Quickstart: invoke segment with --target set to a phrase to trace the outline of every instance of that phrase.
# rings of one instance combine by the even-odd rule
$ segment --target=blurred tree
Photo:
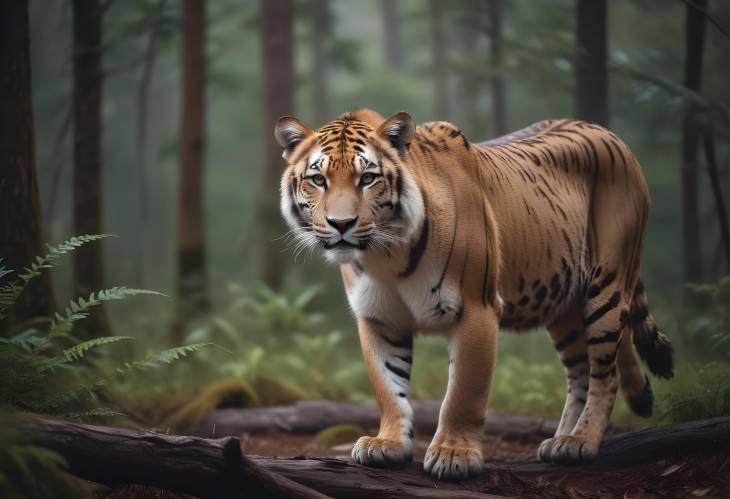
[[[146,281],[152,273],[152,255],[149,206],[150,198],[148,190],[149,184],[148,159],[148,107],[150,86],[157,57],[164,11],[167,0],[157,0],[150,17],[151,21],[137,93],[137,126],[136,147],[138,199],[139,261],[139,273],[138,280],[141,286],[147,286]]]
[[[312,70],[315,110],[315,114],[318,126],[330,119],[328,79],[329,75],[327,45],[327,41],[331,34],[331,16],[329,0],[316,0],[313,6],[313,27],[311,35],[312,39],[313,61]]]
[[[291,0],[260,0],[262,20],[261,25],[264,97],[264,161],[261,176],[261,189],[259,193],[257,214],[258,232],[257,242],[259,249],[259,276],[271,289],[278,289],[281,283],[282,267],[279,256],[279,252],[271,247],[274,240],[281,234],[283,227],[278,210],[278,185],[282,170],[281,150],[274,138],[273,132],[275,124],[280,117],[293,112],[293,95],[294,75],[293,52],[293,8]]]
[[[697,121],[701,111],[695,106],[689,106],[685,114],[683,122],[681,153],[682,228],[683,266],[683,281],[693,283],[702,282],[703,274],[700,228],[698,188],[698,150],[702,133]],[[700,94],[702,85],[703,57],[705,30],[705,19],[704,14],[708,6],[708,0],[694,0],[686,4],[684,85],[692,92]]]
[[[494,136],[500,136],[506,134],[508,130],[506,108],[506,92],[504,78],[503,43],[503,0],[487,0],[488,4],[489,22],[490,53],[491,61],[491,78],[490,78],[492,102],[492,109],[494,121]]]
[[[400,23],[400,16],[398,10],[398,0],[381,0],[382,6],[384,34],[384,53],[386,65],[390,68],[398,70],[403,68],[403,60],[402,45]]]
[[[34,257],[44,252],[41,242],[41,214],[35,160],[35,144],[31,88],[30,49],[30,33],[27,0],[18,0],[10,2],[0,2],[0,138],[0,235],[0,257],[4,266],[17,271],[28,265]],[[27,290],[22,294],[8,317],[0,322],[0,335],[5,335],[13,324],[39,316],[51,316],[54,302],[50,276],[45,272],[42,276],[32,280]]]
[[[608,126],[608,90],[607,67],[607,9],[606,0],[577,0],[576,7],[576,43],[575,66],[575,95],[574,114],[576,118],[591,121]]]
[[[74,162],[73,175],[73,212],[74,234],[102,234],[102,169],[101,152],[102,132],[101,115],[102,93],[102,26],[103,10],[99,0],[73,0],[73,125]],[[81,247],[73,253],[74,271],[74,292],[76,296],[87,296],[92,292],[104,288],[102,244],[98,243]],[[99,306],[79,328],[76,333],[83,338],[109,335],[109,324],[103,306]]]
[[[205,255],[205,237],[203,199],[204,184],[203,167],[205,147],[205,81],[206,77],[205,48],[205,2],[201,0],[185,0],[183,10],[183,66],[182,121],[180,141],[180,177],[178,212],[178,270],[177,277],[178,309],[173,327],[174,340],[179,343],[182,339],[182,325],[209,309]]]
[[[445,26],[445,9],[446,5],[443,1],[435,0],[431,0],[430,12],[431,16],[432,71],[434,104],[434,112],[437,120],[451,120],[451,112],[449,98],[449,88],[448,75],[449,71],[448,50],[448,43]]]

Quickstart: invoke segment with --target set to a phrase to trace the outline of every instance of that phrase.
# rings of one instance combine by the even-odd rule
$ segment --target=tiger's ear
[[[299,120],[291,116],[284,116],[279,119],[274,130],[274,134],[277,142],[283,149],[282,155],[286,160],[298,145],[312,133],[310,129]]]
[[[412,117],[407,112],[399,112],[389,118],[378,127],[376,134],[390,143],[392,147],[396,149],[400,153],[404,153],[409,147],[415,127]]]

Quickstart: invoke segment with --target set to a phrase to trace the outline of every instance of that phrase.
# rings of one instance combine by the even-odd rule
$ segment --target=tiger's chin
[[[335,247],[324,250],[325,259],[329,262],[335,264],[344,264],[351,263],[357,259],[361,250],[353,246],[349,246],[347,247]]]

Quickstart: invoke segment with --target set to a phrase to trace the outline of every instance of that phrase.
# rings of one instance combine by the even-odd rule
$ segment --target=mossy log
[[[329,427],[342,424],[352,424],[364,428],[377,428],[379,424],[379,414],[377,408],[372,405],[322,400],[315,401],[302,401],[292,405],[269,407],[234,409],[220,409],[212,411],[199,422],[189,433],[194,435],[209,437],[235,435],[246,433],[286,432],[314,434]],[[557,428],[557,421],[523,416],[510,416],[488,413],[484,429],[487,434],[498,435],[507,440],[517,440],[525,436],[533,438],[552,436]],[[415,431],[432,434],[437,426],[440,403],[435,401],[413,401]]]
[[[238,438],[230,437],[216,440],[165,435],[143,431],[111,428],[56,421],[41,421],[38,443],[54,450],[67,460],[71,472],[83,478],[111,486],[127,483],[143,484],[204,497],[231,497],[243,494],[250,497],[324,497],[328,496],[353,498],[438,497],[490,498],[513,496],[530,496],[545,483],[559,483],[564,477],[580,474],[599,481],[607,471],[659,460],[684,459],[695,453],[730,453],[730,416],[670,426],[654,428],[610,436],[605,439],[595,464],[569,467],[537,462],[485,463],[485,472],[479,477],[460,484],[436,482],[423,472],[418,462],[397,470],[368,468],[349,461],[326,458],[248,458],[242,455]]]

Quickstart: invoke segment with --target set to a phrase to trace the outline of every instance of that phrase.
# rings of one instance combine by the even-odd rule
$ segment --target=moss
[[[182,406],[165,421],[162,428],[177,432],[193,427],[212,410],[218,408],[243,407],[254,407],[260,405],[260,401],[255,391],[247,381],[232,379],[219,382],[207,388],[193,400]]]
[[[298,388],[274,378],[266,377],[258,377],[255,383],[256,391],[260,397],[261,405],[266,406],[285,405],[292,404],[307,398],[303,391]]]
[[[340,424],[331,426],[319,432],[315,437],[315,441],[320,447],[329,448],[337,445],[354,442],[366,433],[361,427],[353,424]]]

